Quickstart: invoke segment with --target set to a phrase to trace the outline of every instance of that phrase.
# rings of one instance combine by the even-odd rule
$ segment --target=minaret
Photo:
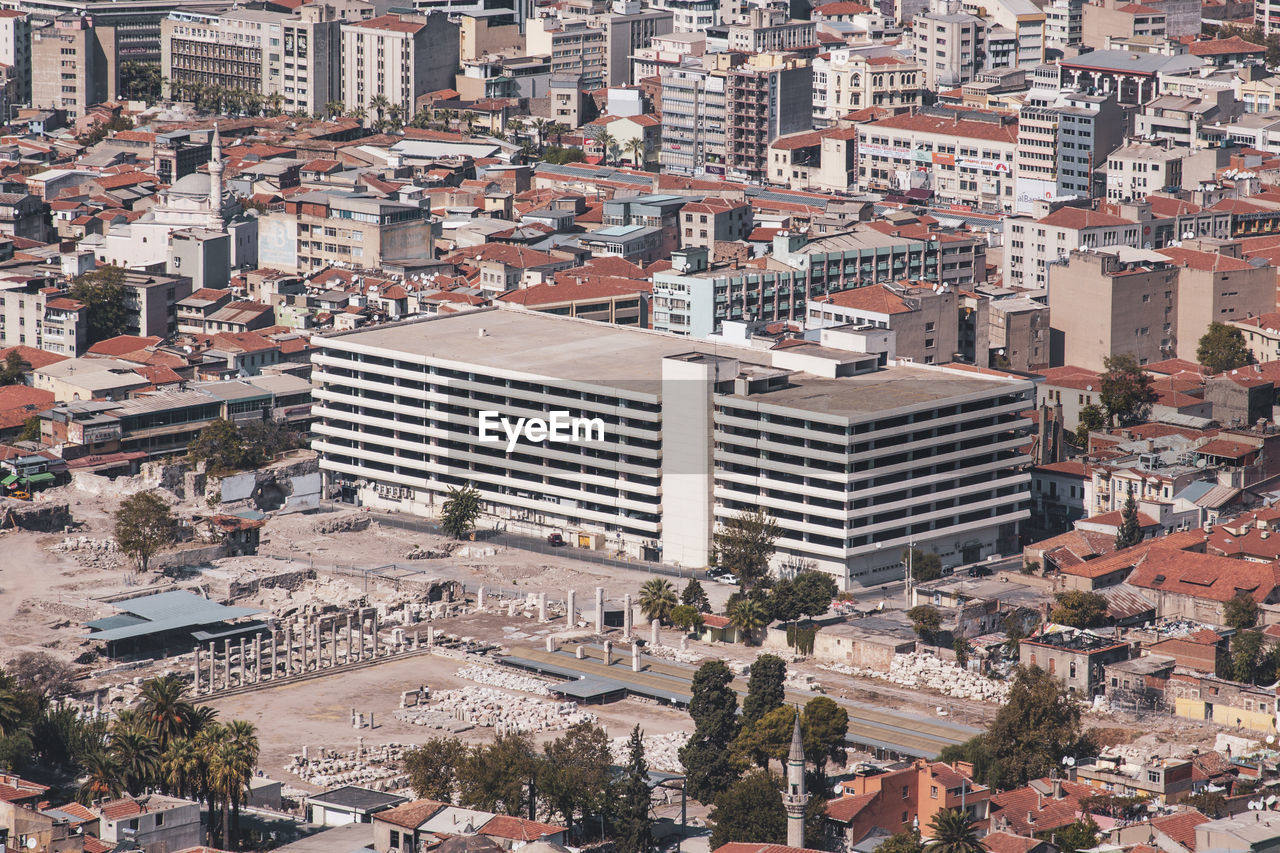
[[[222,160],[222,146],[218,125],[215,121],[211,145],[211,157],[208,168],[210,179],[209,202],[211,227],[217,230],[223,230],[224,224],[222,219],[223,185],[223,178],[224,166]]]
[[[804,831],[806,807],[809,800],[805,785],[805,758],[800,723],[800,713],[797,708],[792,740],[787,761],[786,774],[787,788],[783,798],[787,817],[787,846],[799,848],[804,848]]]

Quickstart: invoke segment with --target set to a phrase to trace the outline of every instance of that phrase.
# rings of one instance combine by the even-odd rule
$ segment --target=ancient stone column
[[[377,612],[375,611],[372,617],[372,630],[371,634],[372,652],[371,658],[376,659],[379,653],[378,644],[378,621]]]
[[[547,620],[547,596],[545,592],[540,592],[538,599],[538,621],[544,624]]]
[[[215,669],[216,663],[216,648],[215,643],[211,641],[209,648],[208,683],[208,692],[213,693],[217,690]]]
[[[299,627],[299,638],[300,650],[301,672],[305,673],[308,669],[309,659],[309,650],[308,650],[310,631],[310,626],[305,618]]]
[[[292,622],[285,626],[284,665],[284,674],[288,676],[294,673],[293,634],[293,629]]]
[[[344,663],[350,663],[352,659],[352,617],[350,613],[346,613],[346,643],[345,648]]]
[[[336,667],[338,664],[338,651],[339,639],[337,619],[335,616],[331,621],[330,625],[331,629],[331,647],[330,660],[331,666]]]
[[[585,658],[584,646],[580,644],[575,648],[575,657],[580,660]]]
[[[193,695],[199,695],[201,691],[200,686],[200,648],[197,644],[194,651],[193,677]]]
[[[231,687],[231,648],[229,639],[224,639],[224,645],[223,654],[224,652],[223,681],[224,687],[228,689]]]
[[[239,647],[238,668],[239,672],[237,686],[245,686],[247,679],[247,669],[246,646],[245,638],[242,635],[239,640]]]
[[[612,642],[606,639],[603,644],[603,650],[604,664],[608,666],[612,665]]]
[[[637,643],[632,642],[632,668],[633,672],[639,672],[641,668],[640,648]]]
[[[596,606],[595,619],[595,629],[596,633],[603,633],[604,629],[604,591],[603,587],[596,587],[595,592],[595,602]]]
[[[429,625],[428,628],[427,641],[428,647],[434,648],[435,643],[435,630],[434,626]]]
[[[655,647],[660,644],[659,635],[659,623],[657,619],[651,620],[650,627],[651,631],[650,644]]]
[[[277,679],[279,674],[278,665],[278,635],[274,630],[271,635],[271,670],[270,679],[273,681]]]
[[[477,610],[484,610],[486,603],[486,595],[484,586],[479,586],[477,592],[477,604],[476,606]]]
[[[555,639],[551,636],[547,636],[545,639],[545,648],[547,652],[551,653],[556,651],[555,643]]]
[[[575,628],[577,623],[576,590],[570,589],[567,594],[567,606],[566,623],[568,628]]]
[[[254,683],[261,683],[262,679],[262,637],[261,633],[256,633],[254,641]]]
[[[315,669],[318,670],[322,667],[324,658],[323,649],[323,633],[320,619],[318,617],[312,625],[314,652]]]
[[[632,597],[629,593],[624,596],[624,628],[623,633],[626,638],[631,638],[633,627],[633,606]]]

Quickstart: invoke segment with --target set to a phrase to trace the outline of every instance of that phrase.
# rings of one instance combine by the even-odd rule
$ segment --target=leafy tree
[[[936,553],[923,551],[917,548],[911,548],[903,551],[903,565],[909,572],[913,582],[920,583],[936,580],[942,577],[942,571],[941,558]]]
[[[19,688],[43,700],[60,696],[70,692],[74,675],[74,668],[63,661],[44,651],[25,651],[20,653],[6,665],[6,671]]]
[[[1133,355],[1121,354],[1104,358],[1104,371],[1100,380],[1100,401],[1111,425],[1127,426],[1144,420],[1149,406],[1156,398],[1150,375],[1144,372]]]
[[[875,853],[922,853],[923,847],[919,830],[908,827],[890,836],[876,849]]]
[[[1082,729],[1080,703],[1056,679],[1037,667],[1019,667],[1016,671],[1008,700],[1000,709],[987,733],[980,736],[989,754],[984,756],[971,750],[960,751],[962,757],[967,751],[976,764],[986,764],[981,782],[1006,789],[1024,785],[1031,779],[1045,776],[1058,767],[1062,758],[1069,755],[1093,754],[1093,745]],[[943,760],[955,760],[944,751]]]
[[[539,770],[539,759],[526,735],[512,733],[497,737],[493,743],[477,746],[469,750],[457,767],[460,804],[467,807],[515,816],[520,815],[526,805],[532,808],[535,798],[535,785]]]
[[[1230,647],[1232,678],[1236,681],[1244,683],[1252,683],[1262,675],[1264,680],[1271,680],[1261,671],[1264,657],[1264,639],[1262,633],[1256,630],[1246,630],[1237,633],[1231,640]]]
[[[956,636],[953,641],[953,650],[956,656],[956,662],[959,667],[965,668],[969,660],[972,649],[967,639],[962,636]]]
[[[1117,531],[1114,544],[1117,551],[1137,545],[1142,542],[1143,536],[1138,516],[1137,506],[1134,497],[1129,494],[1122,510],[1121,523]]]
[[[735,573],[745,589],[758,583],[768,575],[769,563],[776,550],[776,542],[782,532],[776,521],[763,510],[742,511],[728,520],[715,535],[718,565]]]
[[[1251,595],[1242,592],[1227,601],[1224,607],[1224,625],[1238,631],[1254,627],[1257,623],[1260,615],[1260,609]]]
[[[799,604],[800,614],[812,618],[823,615],[830,609],[832,600],[836,597],[839,591],[835,579],[827,573],[814,570],[799,572],[790,580]]]
[[[0,371],[0,385],[22,384],[23,374],[27,366],[18,350],[14,348],[6,354],[3,367]]]
[[[796,712],[790,707],[780,705],[749,724],[745,724],[731,746],[731,754],[734,762],[740,766],[754,765],[762,769],[767,769],[770,761],[785,761],[792,737]]]
[[[441,518],[441,528],[447,534],[457,539],[465,539],[473,529],[481,513],[481,496],[478,490],[468,484],[461,487],[451,487],[443,506]]]
[[[703,615],[694,606],[682,604],[671,609],[670,620],[672,625],[686,632],[699,631],[704,623]]]
[[[285,422],[268,417],[258,420],[247,421],[238,427],[248,459],[254,461],[246,461],[245,467],[255,467],[264,460],[269,460],[277,454],[298,446],[298,436],[290,430]]]
[[[145,730],[155,738],[161,751],[166,750],[172,741],[193,734],[192,728],[194,708],[185,696],[187,688],[184,679],[174,674],[157,676],[145,682],[141,687],[137,712]]]
[[[610,803],[611,775],[610,741],[604,730],[594,723],[582,722],[571,727],[562,735],[544,746],[544,758],[539,765],[538,780],[538,791],[571,830],[578,816],[585,820],[588,815],[602,813]],[[643,763],[643,746],[641,745],[641,760]]]
[[[710,841],[711,848],[715,849],[730,842],[769,844],[785,844],[787,816],[783,805],[778,777],[766,771],[756,771],[746,775],[734,783],[716,798],[714,808],[709,816],[714,825]]]
[[[219,418],[210,422],[188,445],[188,458],[193,462],[207,461],[209,470],[216,472],[230,471],[256,464],[257,460],[251,459],[239,430],[231,420]]]
[[[580,148],[549,146],[544,151],[542,158],[545,162],[555,165],[562,165],[570,163],[584,162],[586,158],[585,152]]]
[[[1244,336],[1239,328],[1215,321],[1210,323],[1206,332],[1199,340],[1197,351],[1197,361],[1215,374],[1235,369],[1253,363],[1254,359],[1251,351],[1246,344]]]
[[[1087,815],[1065,826],[1044,834],[1051,835],[1053,843],[1057,845],[1061,853],[1076,853],[1096,847],[1099,841],[1099,827],[1092,817]]]
[[[786,675],[786,662],[781,658],[772,654],[760,654],[751,665],[746,694],[742,704],[741,726],[745,727],[753,724],[767,713],[783,706],[785,693],[784,683]]]
[[[135,61],[127,61],[120,64],[119,72],[121,93],[127,98],[150,103],[160,99],[162,91],[162,73],[159,63]]]
[[[681,595],[682,604],[696,608],[700,613],[711,613],[711,607],[707,594],[698,579],[691,578],[686,585]]]
[[[912,622],[914,630],[921,639],[928,643],[934,643],[941,628],[941,613],[931,605],[919,605],[908,610],[906,615]]]
[[[638,724],[634,727],[628,742],[628,758],[624,774],[617,791],[617,811],[615,841],[619,853],[647,853],[651,843],[650,791],[647,779],[648,770],[641,732]]]
[[[822,770],[831,759],[843,765],[846,757],[845,740],[848,729],[848,711],[828,697],[818,696],[806,703],[801,718],[801,726],[806,759],[809,764]]]
[[[978,828],[974,819],[968,812],[955,809],[943,809],[935,814],[930,822],[931,839],[924,845],[925,853],[985,853],[985,848],[980,840]]]
[[[676,606],[678,601],[674,589],[669,581],[664,578],[652,578],[643,584],[640,592],[639,601],[641,612],[647,620],[657,620],[663,623],[669,622],[672,609]]]
[[[1055,594],[1056,603],[1051,612],[1052,621],[1060,624],[1082,629],[1098,627],[1108,622],[1108,600],[1097,592],[1072,590]]]
[[[686,771],[686,784],[689,795],[702,802],[712,802],[719,793],[727,788],[734,774],[727,755],[729,745],[738,734],[737,697],[731,686],[733,676],[724,661],[714,660],[702,665],[696,672],[692,681],[689,713],[695,725],[695,729],[690,739],[680,751],[680,757]]]
[[[418,798],[429,799],[451,803],[458,790],[457,768],[467,752],[467,747],[462,742],[452,738],[432,738],[417,748],[406,752],[403,758],[404,767],[409,779],[409,784]]]
[[[18,441],[40,441],[41,437],[41,418],[37,415],[33,415],[25,420],[23,429],[19,437]]]
[[[728,615],[731,624],[741,632],[745,643],[752,644],[756,642],[758,632],[768,625],[769,621],[767,609],[757,600],[749,597],[743,597],[734,602],[729,609]]]
[[[126,280],[125,271],[115,266],[107,266],[85,273],[74,280],[69,292],[71,297],[86,306],[87,326],[87,344],[91,346],[99,342],[128,332],[130,317],[127,302]]]
[[[1221,793],[1204,791],[1190,796],[1182,801],[1186,805],[1199,811],[1211,819],[1218,819],[1229,815],[1226,798]]]
[[[1075,433],[1075,444],[1079,447],[1087,447],[1089,434],[1094,431],[1103,429],[1106,425],[1106,419],[1101,408],[1091,403],[1081,409],[1078,423]]]
[[[121,549],[136,560],[138,571],[145,572],[152,557],[175,540],[176,523],[167,504],[155,492],[140,492],[123,499],[115,513],[115,537]]]

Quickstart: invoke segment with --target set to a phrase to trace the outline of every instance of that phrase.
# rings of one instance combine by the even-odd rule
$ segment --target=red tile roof
[[[1134,560],[1135,567],[1127,582],[1133,586],[1223,603],[1243,592],[1260,603],[1267,599],[1280,584],[1280,566],[1180,550],[1162,543],[1167,540],[1156,540],[1145,548],[1141,546],[1121,553],[1144,552]]]
[[[982,843],[990,853],[1027,853],[1035,847],[1043,843],[1036,838],[1019,836],[1004,832],[992,832],[982,838]]]
[[[517,841],[534,841],[541,838],[565,832],[565,827],[558,826],[518,817],[503,815],[497,815],[481,827],[480,834],[485,836],[509,839]]]
[[[1243,54],[1265,54],[1266,50],[1265,46],[1246,41],[1238,36],[1233,36],[1226,39],[1218,39],[1192,42],[1189,46],[1189,54],[1196,56],[1213,56]]]
[[[88,352],[95,355],[114,356],[119,356],[145,349],[150,346],[158,345],[162,340],[159,336],[144,336],[121,335],[98,342],[90,347]]]
[[[374,817],[375,822],[384,822],[410,829],[415,829],[448,804],[442,802],[426,799],[422,799],[403,804],[394,808],[377,813]]]
[[[1249,261],[1216,253],[1204,252],[1187,249],[1171,247],[1155,250],[1169,258],[1176,264],[1194,269],[1208,271],[1227,271],[1256,269]]]
[[[934,133],[953,138],[979,139],[1012,144],[1016,143],[1018,127],[1016,121],[1003,123],[960,119],[958,115],[954,118],[921,114],[904,113],[869,123],[865,126],[869,129],[897,129],[925,133]]]
[[[1043,794],[1029,786],[991,796],[991,813],[994,827],[996,818],[1007,820],[1011,831],[1020,834],[1030,834],[1058,828],[1074,822],[1080,813],[1080,802],[1097,792],[1088,785],[1059,779],[1064,796],[1059,800]],[[1046,779],[1038,781],[1044,786],[1052,786],[1053,782]],[[1034,821],[1028,822],[1029,813]]]
[[[826,804],[826,815],[829,819],[844,823],[849,823],[860,813],[875,800],[879,793],[878,790],[860,795],[846,795],[829,800]]]
[[[21,385],[0,386],[0,429],[11,429],[22,425],[32,416],[52,408],[55,404],[55,396],[52,392]]]
[[[111,822],[115,822],[127,817],[142,813],[142,807],[138,802],[130,798],[124,799],[106,802],[99,807],[99,811],[103,819]]]
[[[1194,808],[1174,814],[1152,819],[1150,825],[1159,830],[1187,850],[1196,850],[1196,827],[1211,819]]]
[[[1114,227],[1137,224],[1133,221],[1122,217],[1099,211],[1072,207],[1062,207],[1039,220],[1039,224],[1050,225],[1075,230],[1099,227]]]

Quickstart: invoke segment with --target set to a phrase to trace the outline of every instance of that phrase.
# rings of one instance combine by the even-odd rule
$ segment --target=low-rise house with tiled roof
[[[862,765],[852,778],[840,783],[837,797],[827,801],[824,817],[828,838],[841,849],[850,849],[877,829],[893,834],[914,825],[927,828],[935,815],[946,809],[959,809],[963,804],[981,828],[986,826],[991,793],[988,788],[973,782],[973,766],[960,762],[950,764],[919,759],[905,766]]]
[[[1210,818],[1194,808],[1185,808],[1170,814],[1147,820],[1116,827],[1110,830],[1108,839],[1111,843],[1124,846],[1143,843],[1153,845],[1155,849],[1164,853],[1193,853],[1196,849],[1196,827],[1209,822]],[[1194,758],[1190,761],[1194,771],[1195,762]]]
[[[1029,837],[1064,827],[1074,822],[1081,816],[1084,802],[1097,793],[1091,786],[1063,779],[1042,778],[1030,782],[1027,786],[993,795],[990,801],[991,831],[1008,833]]]
[[[1263,607],[1263,623],[1280,622],[1280,616],[1272,606],[1280,603],[1280,566],[1274,563],[1259,563],[1181,549],[1158,539],[1148,544],[1121,552],[1109,559],[1131,563],[1134,569],[1126,581],[1157,601],[1160,616],[1181,617],[1215,625],[1224,625],[1223,606],[1239,594],[1247,595]]]
[[[100,819],[100,840],[116,844],[126,842],[134,844],[146,853],[172,853],[190,847],[203,845],[206,840],[204,828],[201,822],[201,809],[199,803],[157,794],[111,800],[89,807]]]
[[[1137,796],[1160,805],[1169,805],[1179,802],[1193,792],[1193,764],[1188,758],[1161,758],[1140,764],[1129,761],[1120,755],[1103,753],[1088,763],[1081,763],[1076,766],[1077,779],[1091,785],[1101,791],[1111,792],[1118,796]],[[1190,821],[1181,820],[1176,823],[1189,822],[1193,832],[1197,815],[1200,821],[1208,819],[1196,812]],[[1181,835],[1182,830],[1169,825],[1170,832]]]
[[[806,330],[840,326],[873,327],[892,331],[892,346],[886,355],[889,359],[904,358],[924,364],[947,363],[954,360],[959,348],[959,327],[955,321],[958,311],[956,291],[901,282],[852,288],[818,297],[807,304],[805,320]]]

